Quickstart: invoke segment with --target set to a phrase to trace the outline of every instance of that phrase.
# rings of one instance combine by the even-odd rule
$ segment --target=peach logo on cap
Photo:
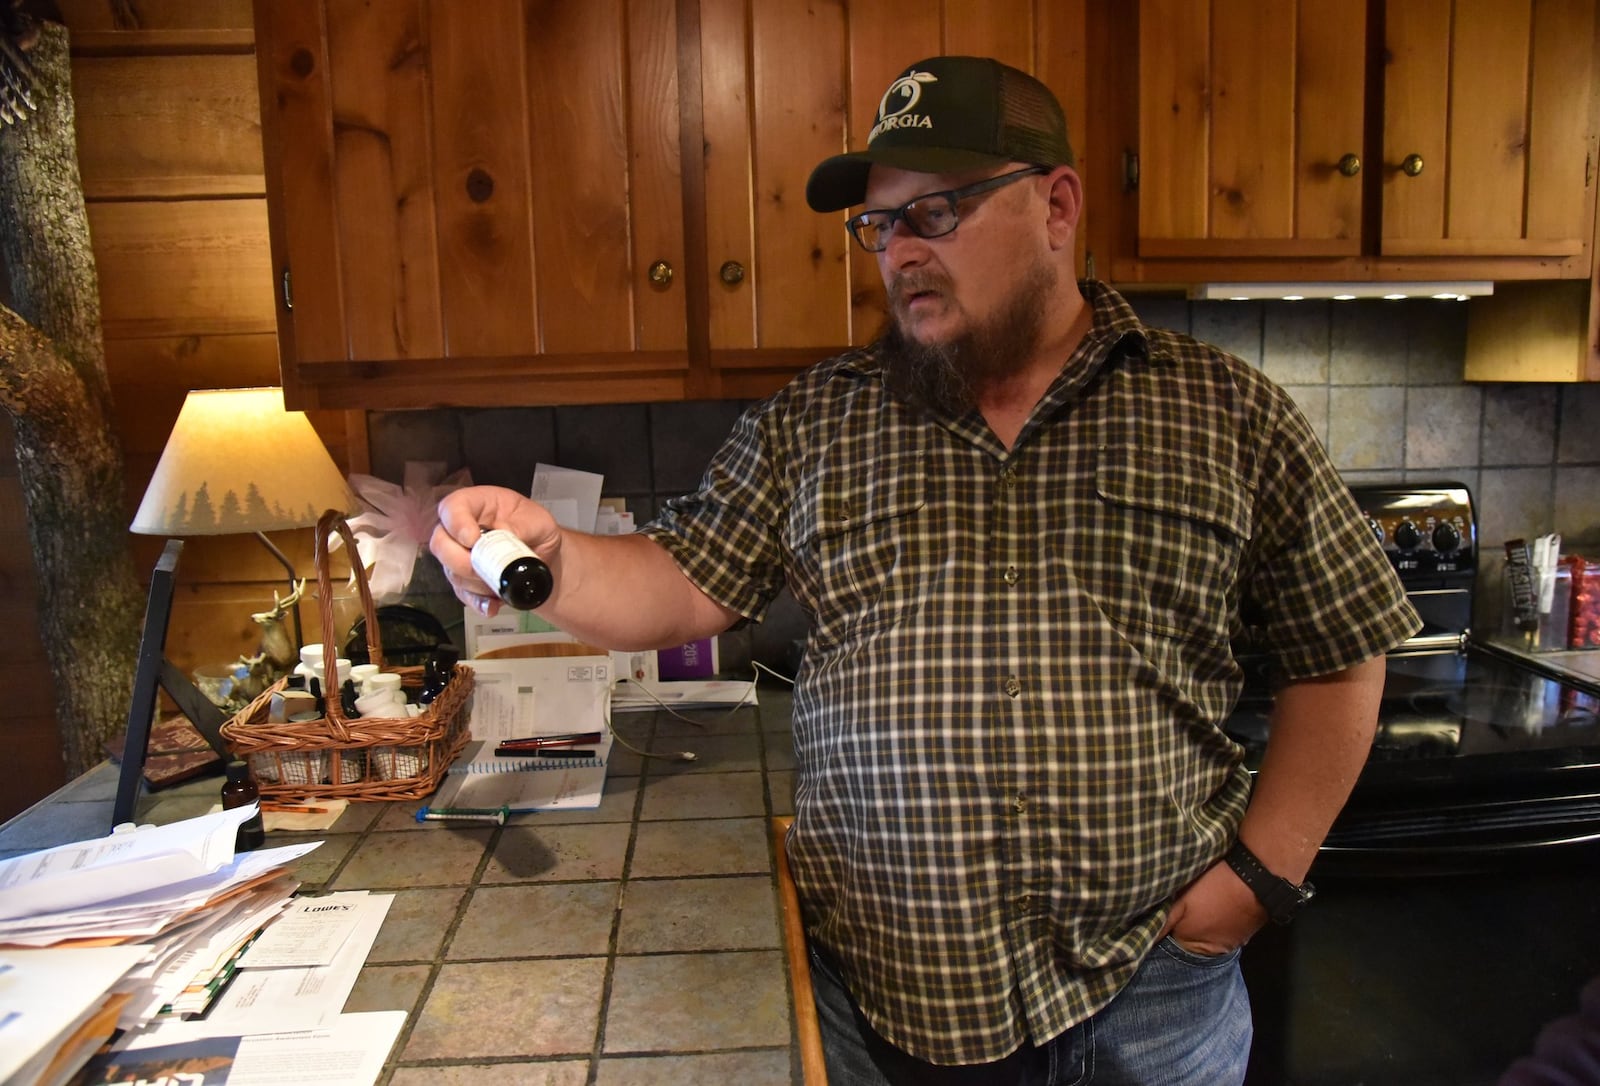
[[[932,74],[912,70],[899,78],[890,86],[881,99],[877,122],[869,135],[869,143],[885,130],[904,127],[933,127],[931,118],[910,113],[919,102],[923,84],[938,81]],[[898,96],[905,100],[898,103],[891,103]]]

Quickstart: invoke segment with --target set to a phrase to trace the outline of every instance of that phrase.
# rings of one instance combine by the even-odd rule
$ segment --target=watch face
[[[1276,923],[1287,923],[1311,900],[1315,892],[1314,887],[1308,882],[1298,887],[1286,880],[1275,877],[1277,884],[1273,889],[1274,904],[1268,907],[1272,918]]]

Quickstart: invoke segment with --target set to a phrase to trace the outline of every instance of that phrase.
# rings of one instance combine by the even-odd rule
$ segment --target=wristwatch
[[[1298,885],[1270,872],[1243,843],[1237,839],[1225,857],[1225,862],[1253,893],[1276,924],[1287,924],[1315,895],[1315,887],[1308,881]]]

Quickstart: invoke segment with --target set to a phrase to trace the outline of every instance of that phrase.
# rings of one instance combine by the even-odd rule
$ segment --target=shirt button
[[[1005,583],[1009,586],[1015,586],[1020,579],[1020,574],[1015,564],[1007,567],[1004,576]]]
[[[1006,487],[1010,488],[1015,486],[1017,482],[1017,473],[1013,467],[1006,466],[1000,474],[1000,480]]]
[[[1022,689],[1022,685],[1019,679],[1015,676],[1010,676],[1004,681],[1003,688],[1004,692],[1011,698],[1015,698],[1019,697]]]
[[[1019,793],[1015,798],[1013,804],[1014,812],[1020,815],[1026,812],[1028,805],[1028,798],[1025,793]]]
[[[1015,900],[1014,905],[1017,912],[1025,912],[1029,910],[1033,907],[1035,900],[1034,896],[1030,894],[1021,894]]]

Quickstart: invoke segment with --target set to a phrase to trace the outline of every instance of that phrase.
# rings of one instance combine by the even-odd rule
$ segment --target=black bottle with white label
[[[548,566],[512,532],[502,529],[485,529],[471,549],[471,561],[475,573],[509,605],[520,610],[533,610],[547,601],[553,588],[553,577]]]

